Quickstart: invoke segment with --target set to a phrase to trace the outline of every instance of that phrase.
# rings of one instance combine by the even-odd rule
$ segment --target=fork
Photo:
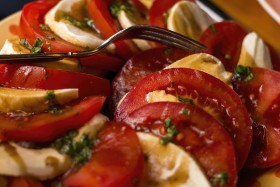
[[[177,48],[188,51],[192,53],[202,52],[208,48],[200,43],[192,39],[172,31],[158,27],[149,25],[135,25],[120,31],[113,35],[102,43],[101,45],[94,49],[76,52],[60,53],[40,53],[22,54],[0,55],[0,63],[13,63],[26,62],[28,59],[28,62],[36,62],[51,61],[60,60],[64,58],[81,58],[91,56],[100,52],[106,48],[110,44],[116,41],[130,39],[141,39],[159,42],[166,45],[170,47]]]

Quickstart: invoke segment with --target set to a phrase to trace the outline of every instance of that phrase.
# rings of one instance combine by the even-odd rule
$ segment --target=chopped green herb
[[[233,77],[234,78],[241,80],[247,81],[251,80],[254,76],[250,67],[246,66],[238,65],[238,66],[234,68],[234,72]]]
[[[75,164],[80,165],[85,164],[90,158],[92,154],[92,147],[94,143],[94,139],[89,138],[89,136],[85,134],[81,137],[79,141],[75,141],[74,139],[77,135],[78,134],[77,131],[70,131],[70,132],[65,135],[65,136],[58,139],[53,143],[53,147],[55,147],[60,153],[65,154],[69,156],[74,159],[75,163]]]
[[[65,14],[64,13],[63,18],[71,23],[75,26],[81,28],[91,28],[92,30],[93,26],[93,20],[92,20],[88,18],[86,18],[82,21],[80,21],[76,19],[72,16],[67,14]]]
[[[31,53],[40,53],[42,50],[43,45],[43,41],[38,38],[35,39],[33,46],[30,45],[26,39],[22,38],[21,38],[19,42],[20,44],[21,45],[30,50]]]
[[[229,178],[227,173],[226,172],[222,172],[214,176],[214,178],[212,180],[212,184],[214,187],[217,186],[222,187],[227,185],[228,181]]]
[[[190,115],[190,110],[186,109],[183,109],[182,112],[183,115],[188,116]]]
[[[168,49],[164,50],[164,54],[165,56],[169,55],[172,51],[174,49],[170,48],[166,48]]]
[[[134,178],[132,182],[134,183],[132,184],[136,186],[139,185],[140,181],[138,178]]]
[[[226,56],[224,57],[226,60],[230,60],[231,59],[231,55],[228,53],[224,55]]]
[[[167,118],[165,121],[165,126],[167,130],[167,132],[163,138],[162,136],[160,143],[161,141],[161,144],[165,145],[169,143],[170,142],[172,142],[174,137],[179,134],[179,130],[177,128],[172,122],[170,118]]]
[[[210,29],[212,33],[216,33],[216,27],[212,24],[211,26],[210,24]]]
[[[49,35],[45,37],[47,38],[54,41],[55,39],[56,38],[50,35]]]
[[[192,99],[180,97],[179,95],[178,99],[180,102],[192,104],[193,105],[194,104]]]
[[[127,2],[123,3],[117,0],[114,0],[111,5],[110,7],[110,11],[111,13],[114,17],[118,17],[119,13],[122,11],[131,11],[132,7],[132,5]]]
[[[46,93],[46,99],[50,101],[53,101],[55,98],[55,92],[52,90],[48,90]]]
[[[48,25],[40,24],[40,28],[43,30],[47,31],[52,32],[49,26]]]

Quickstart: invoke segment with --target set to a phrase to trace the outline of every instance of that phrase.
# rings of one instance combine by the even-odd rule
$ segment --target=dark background
[[[22,9],[23,5],[33,0],[1,0],[0,11],[0,20],[21,9]]]

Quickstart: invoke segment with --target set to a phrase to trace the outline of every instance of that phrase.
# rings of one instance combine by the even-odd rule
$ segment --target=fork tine
[[[192,53],[196,53],[201,52],[203,51],[199,48],[194,47],[191,45],[187,44],[183,45],[173,40],[168,39],[160,37],[163,35],[161,35],[153,36],[149,34],[149,35],[142,34],[137,36],[142,39],[150,40],[162,43],[170,47],[177,48],[184,50],[189,51]]]

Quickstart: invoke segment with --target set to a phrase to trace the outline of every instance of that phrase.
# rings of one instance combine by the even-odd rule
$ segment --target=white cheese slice
[[[273,69],[273,68],[270,55],[269,50],[265,43],[264,42],[256,33],[252,32],[248,34],[247,34],[243,40],[241,52],[240,57],[237,65],[241,65],[253,67],[260,67],[264,68]]]
[[[142,186],[149,187],[168,187],[172,186],[181,187],[212,187],[203,171],[197,162],[192,156],[191,154],[179,147],[172,143],[168,143],[167,145],[162,145],[159,138],[155,136],[145,133],[137,133],[141,145],[144,153],[147,157],[145,164],[145,173]]]
[[[214,20],[203,10],[196,4],[192,2],[186,1],[180,1],[177,3],[170,9],[169,14],[167,20],[167,27],[168,29],[189,37],[193,39],[198,40],[198,38],[203,31],[209,26],[214,23]]]
[[[66,14],[73,15],[83,15],[84,11],[84,9],[86,6],[86,1],[84,0],[61,0],[58,4],[47,13],[45,17],[45,24],[49,26],[52,31],[63,39],[75,45],[85,48],[95,48],[102,44],[105,40],[100,39],[97,33],[85,31],[85,30],[75,26],[73,24],[68,21],[64,19],[63,15]],[[115,46],[112,44],[106,48],[110,51],[114,51]]]
[[[23,46],[19,43],[20,39],[18,37],[14,37],[16,38],[8,39],[6,40],[3,46],[0,51],[0,54],[26,54],[30,53],[30,50],[29,50]]]

